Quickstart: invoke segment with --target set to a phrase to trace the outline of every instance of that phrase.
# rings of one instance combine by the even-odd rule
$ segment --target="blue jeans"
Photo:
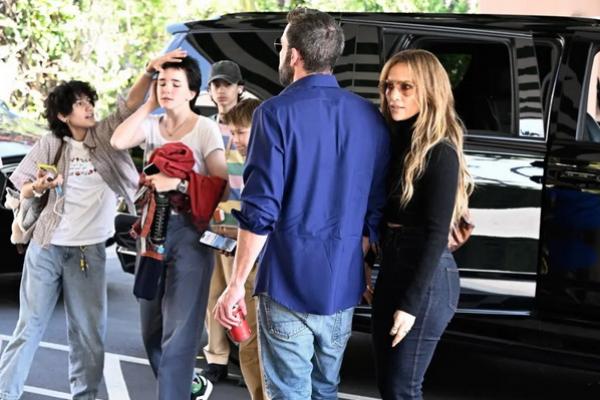
[[[260,295],[259,300],[259,349],[263,370],[266,395],[272,400],[282,399],[291,400],[322,399],[337,399],[337,387],[339,383],[339,373],[345,348],[351,333],[352,319],[354,308],[343,310],[331,315],[322,315],[294,312],[265,295]]]
[[[446,248],[441,257],[439,263],[416,317],[413,327],[402,341],[392,349],[391,345],[392,337],[389,333],[393,323],[393,315],[396,309],[392,300],[394,296],[394,285],[384,281],[394,275],[382,270],[377,282],[373,307],[373,330],[372,334],[375,354],[378,387],[383,400],[399,399],[397,400],[422,399],[422,385],[425,374],[441,336],[456,310],[460,291],[459,273],[452,255]],[[415,238],[405,237],[397,237],[384,246],[384,257],[383,268],[390,267],[397,269],[410,267],[410,261],[407,266],[405,262],[415,254],[412,250],[421,245]]]
[[[191,385],[197,355],[199,351],[214,260],[214,251],[198,242],[200,235],[198,231],[185,216],[173,214],[169,219],[165,249],[165,261],[166,267],[159,283],[159,292],[154,300],[140,300],[142,337],[151,367],[158,381],[158,399],[164,400],[190,399]]]
[[[69,349],[69,381],[73,399],[95,399],[99,385],[103,376],[104,354],[104,343],[107,313],[107,299],[105,269],[105,243],[86,246],[84,252],[88,267],[84,272],[80,267],[81,251],[79,247],[50,245],[46,250],[32,241],[27,249],[21,282],[19,318],[11,339],[5,348],[0,359],[0,400],[18,400],[22,394],[35,352],[43,335],[62,290],[67,321]]]

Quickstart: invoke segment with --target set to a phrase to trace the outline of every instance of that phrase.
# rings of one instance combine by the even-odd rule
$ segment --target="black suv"
[[[555,362],[600,369],[600,126],[600,22],[594,19],[476,15],[338,13],[337,17],[346,34],[345,50],[334,71],[340,85],[376,103],[379,72],[385,60],[403,48],[424,48],[436,54],[450,75],[458,113],[467,126],[465,150],[477,186],[470,203],[476,228],[469,242],[455,254],[460,269],[462,290],[458,312],[446,334],[446,339],[466,340],[471,344],[511,350],[518,356],[527,357],[535,353]],[[283,13],[246,13],[228,15],[212,20],[190,22],[169,27],[174,39],[167,48],[184,47],[205,66],[219,60],[230,59],[240,64],[248,92],[263,99],[276,95],[282,88],[278,82],[278,55],[272,44],[282,33],[287,21]],[[355,329],[369,330],[370,308],[358,307],[355,318]]]

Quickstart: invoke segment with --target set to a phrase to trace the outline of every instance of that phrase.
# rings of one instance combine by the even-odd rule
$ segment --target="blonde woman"
[[[395,55],[385,64],[380,77],[380,94],[382,110],[390,128],[392,150],[388,186],[388,200],[384,213],[385,232],[383,242],[383,257],[382,268],[375,289],[373,304],[373,338],[376,358],[378,386],[383,399],[421,399],[423,379],[439,339],[455,312],[460,290],[458,271],[452,255],[448,249],[448,235],[451,224],[458,219],[466,209],[472,185],[463,154],[463,127],[456,114],[450,83],[444,68],[433,54],[423,50],[406,50]]]

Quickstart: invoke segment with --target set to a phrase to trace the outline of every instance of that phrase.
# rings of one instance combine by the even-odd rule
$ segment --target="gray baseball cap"
[[[227,60],[223,60],[215,63],[212,66],[208,83],[209,84],[216,79],[221,79],[226,81],[232,84],[242,84],[243,82],[239,66],[235,62]]]

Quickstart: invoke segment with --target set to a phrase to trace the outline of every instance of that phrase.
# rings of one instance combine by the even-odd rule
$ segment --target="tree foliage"
[[[361,11],[392,12],[396,11],[467,12],[473,0],[235,0],[228,2],[215,0],[0,0],[0,98],[8,101],[14,109],[39,119],[43,109],[43,100],[51,89],[60,81],[78,79],[91,82],[99,94],[98,108],[101,114],[114,104],[117,96],[129,87],[151,56],[159,53],[169,39],[166,27],[171,23],[212,17],[226,13],[245,11],[285,11],[298,6],[306,6],[329,11]]]

